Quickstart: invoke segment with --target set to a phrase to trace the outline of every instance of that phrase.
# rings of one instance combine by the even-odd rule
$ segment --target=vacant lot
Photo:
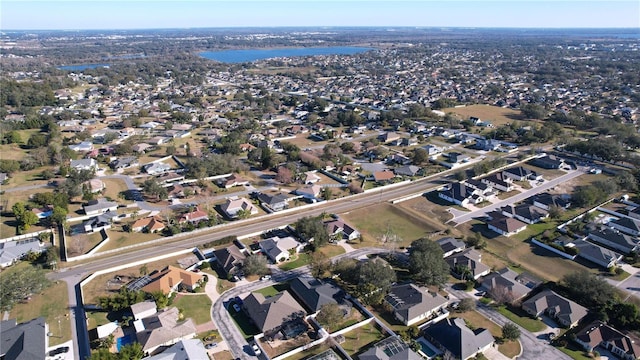
[[[349,332],[344,334],[345,340],[341,345],[348,354],[352,356],[357,353],[365,351],[368,346],[385,338],[386,337],[377,327],[374,322],[372,322]]]
[[[443,112],[457,114],[461,120],[468,120],[471,116],[476,117],[483,121],[489,121],[496,127],[504,124],[508,124],[514,121],[521,121],[525,120],[520,111],[511,109],[488,105],[471,105],[463,107],[442,109]]]
[[[383,245],[381,241],[387,235],[396,235],[401,239],[396,245],[400,247],[405,246],[409,246],[411,242],[418,239],[429,235],[441,230],[441,227],[436,227],[437,223],[430,223],[407,211],[399,207],[384,203],[364,208],[354,212],[348,213],[343,215],[346,220],[362,233],[363,237],[363,242],[355,246],[378,246]]]

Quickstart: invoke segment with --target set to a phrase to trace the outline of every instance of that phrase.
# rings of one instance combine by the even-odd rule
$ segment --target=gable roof
[[[261,331],[265,331],[274,329],[278,327],[288,320],[302,316],[306,313],[302,306],[297,302],[287,290],[267,298],[263,294],[254,292],[247,296],[243,301],[243,305],[249,316]]]
[[[634,251],[639,246],[638,242],[635,238],[609,228],[604,228],[593,231],[590,231],[588,235],[589,238],[597,242],[603,243],[612,247],[629,252]],[[613,244],[613,246],[605,243],[605,242],[609,242]]]
[[[217,260],[228,275],[234,268],[238,267],[242,264],[246,257],[244,253],[234,244],[224,248],[213,251]]]
[[[454,254],[444,259],[449,265],[452,270],[456,268],[457,265],[466,266],[472,273],[475,278],[481,274],[487,272],[491,268],[481,262],[481,254],[473,248],[469,248],[461,252]]]
[[[190,318],[182,322],[178,322],[179,316],[179,311],[175,306],[164,310],[159,311],[156,315],[141,319],[145,329],[136,333],[137,340],[142,346],[144,351],[148,351],[162,345],[176,341],[186,336],[196,333],[196,326]]]
[[[455,183],[451,183],[448,187],[441,191],[442,194],[450,198],[460,201],[462,201],[474,195],[474,190],[471,186],[467,186],[465,183],[457,182]]]
[[[266,194],[262,193],[260,193],[257,198],[262,203],[268,205],[274,205],[282,203],[286,203],[289,199],[287,195],[280,193],[273,195]]]
[[[208,358],[207,350],[205,348],[202,342],[198,339],[185,339],[176,343],[161,353],[150,357],[146,357],[145,360],[199,360]]]
[[[421,169],[420,167],[413,165],[406,165],[393,169],[394,173],[398,175],[413,176],[415,176]]]
[[[326,304],[336,304],[344,294],[342,289],[331,283],[322,281],[311,277],[297,277],[292,280],[290,284],[290,289],[312,313],[319,311],[322,306]]]
[[[512,295],[514,300],[520,299],[529,293],[531,289],[520,282],[518,279],[519,274],[509,268],[506,268],[493,272],[483,278],[482,286],[490,293],[494,290],[504,289]]]
[[[46,339],[47,325],[44,317],[40,317],[35,319],[18,324],[15,319],[8,320],[0,322],[0,353],[3,359],[20,360],[34,360],[43,359],[46,354]]]
[[[503,170],[503,172],[508,172],[506,173],[512,174],[519,177],[528,177],[531,175],[535,175],[536,173],[529,169],[521,166],[518,166],[514,167]]]
[[[192,287],[202,279],[203,275],[189,271],[188,271],[169,265],[159,272],[153,275],[149,275],[151,281],[141,289],[144,291],[151,293],[151,292],[160,291],[166,294],[170,293],[174,287],[181,283]]]
[[[151,232],[164,229],[166,227],[159,216],[151,216],[153,217],[148,217],[140,219],[133,223],[131,227],[132,229],[141,228],[147,228]]]
[[[492,220],[488,224],[503,231],[503,232],[510,233],[518,230],[527,226],[527,224],[521,221],[514,218],[506,217]]]
[[[409,320],[438,308],[447,303],[447,299],[437,293],[433,293],[424,288],[420,288],[415,285],[410,283],[397,285],[392,286],[389,293],[385,297],[385,301],[393,307],[394,311],[408,321]]]
[[[613,224],[623,227],[632,231],[639,232],[640,232],[640,221],[638,220],[626,217],[622,217],[622,218],[611,221],[610,223]]]
[[[594,348],[602,343],[612,343],[618,348],[623,350],[628,355],[635,359],[640,358],[640,338],[637,337],[631,334],[625,334],[606,324],[601,321],[595,321],[586,326],[576,334],[576,339],[585,344],[589,345],[590,348]]]
[[[422,360],[422,357],[415,352],[397,336],[393,336],[382,340],[375,344],[363,353],[358,356],[358,360]]]
[[[229,215],[232,213],[242,210],[248,211],[252,213],[258,210],[251,201],[243,197],[233,197],[228,199],[224,204],[221,205],[222,212],[223,211]]]
[[[547,216],[548,212],[538,207],[528,204],[521,204],[514,207],[514,213],[519,216],[523,218],[527,219],[531,221],[537,221]]]
[[[568,324],[572,324],[578,321],[587,315],[588,310],[584,307],[550,290],[545,290],[523,302],[521,307],[529,309],[538,314],[542,313],[548,309],[553,309],[557,318],[563,320]]]
[[[530,198],[534,201],[547,206],[553,206],[553,205],[564,208],[570,204],[568,200],[563,197],[559,195],[553,194],[547,192],[543,192],[545,193],[540,193],[533,196]]]
[[[445,254],[449,252],[459,250],[457,249],[463,250],[466,246],[464,242],[460,240],[450,237],[445,237],[436,241],[436,242],[441,248]]]
[[[466,359],[474,354],[481,349],[494,342],[495,340],[491,334],[487,329],[479,328],[473,331],[466,326],[463,318],[447,318],[429,327],[425,331],[426,335],[431,339],[437,342],[453,354],[456,359]]]
[[[385,170],[383,171],[377,171],[373,173],[373,177],[376,182],[382,181],[386,181],[390,180],[395,177],[395,174],[391,171]]]

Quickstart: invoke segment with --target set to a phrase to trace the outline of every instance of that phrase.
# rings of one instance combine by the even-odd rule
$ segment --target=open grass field
[[[372,322],[349,332],[344,334],[345,340],[341,345],[347,353],[351,356],[355,354],[360,353],[366,350],[368,346],[385,338],[386,336],[376,327],[375,322]]]
[[[459,317],[464,319],[470,323],[474,328],[484,328],[490,331],[494,338],[500,338],[502,335],[502,328],[476,311],[468,311],[463,313],[457,313],[452,317]],[[498,350],[507,357],[512,358],[519,354],[520,354],[520,343],[516,341],[508,341],[498,345]]]
[[[479,104],[475,105],[470,105],[463,107],[441,109],[444,113],[453,113],[459,116],[461,120],[468,120],[471,116],[476,117],[483,121],[489,121],[496,127],[502,125],[511,123],[514,121],[525,121],[525,120],[520,111],[511,109],[488,105]]]
[[[128,278],[135,278],[140,276],[140,269],[142,265],[138,265],[106,274],[99,275],[85,285],[82,289],[84,304],[96,304],[99,297],[112,295],[111,294],[118,291],[119,286],[110,285],[112,280],[117,276],[127,279]],[[178,260],[189,255],[187,254],[184,254],[170,257],[146,264],[148,271],[159,270],[169,265],[178,266]]]
[[[99,244],[102,240],[101,234],[98,232],[94,233],[86,234],[80,234],[72,236],[67,235],[65,239],[67,251],[67,255],[71,257],[80,255],[88,253],[92,249]],[[110,234],[110,230],[106,230],[108,234]]]
[[[103,182],[105,186],[104,197],[110,198],[123,204],[128,204],[134,202],[131,200],[126,200],[123,198],[119,197],[119,194],[127,190],[127,187],[124,181],[120,179],[104,179]]]
[[[153,240],[158,239],[162,237],[162,235],[155,233],[130,233],[121,231],[117,225],[114,229],[107,230],[110,237],[110,239],[98,252],[98,253],[109,250],[116,249],[127,246],[142,243]]]
[[[11,174],[7,184],[3,185],[3,189],[7,189],[24,186],[45,185],[48,181],[44,179],[40,176],[43,170],[48,169],[54,170],[54,167],[43,167],[37,169],[26,171],[19,171]],[[36,192],[45,191],[44,189],[37,189]],[[4,159],[4,152],[2,155]]]
[[[385,234],[392,233],[398,236],[401,240],[396,246],[403,247],[409,246],[411,242],[440,230],[435,224],[426,221],[402,209],[402,208],[385,203],[369,207],[345,214],[342,216],[357,229],[363,234],[363,242],[353,245],[358,247],[367,246],[381,246],[381,240]]]
[[[531,332],[538,332],[544,330],[547,326],[540,320],[534,319],[529,316],[520,309],[505,306],[501,306],[496,308],[498,312],[516,324],[522,327]]]
[[[308,358],[321,353],[329,349],[330,347],[326,344],[328,343],[324,342],[311,348],[293,355],[288,357],[287,356],[287,360],[300,360]]]
[[[425,196],[421,196],[419,197],[396,204],[396,206],[417,216],[424,221],[426,221],[434,227],[440,229],[444,228],[443,224],[450,220],[452,216],[446,209],[453,206],[450,203],[444,206],[436,204],[431,201]],[[433,197],[433,194],[429,192],[429,197]]]
[[[194,295],[188,295],[178,294],[173,303],[174,306],[181,310],[185,318],[191,318],[196,325],[202,324],[211,321],[211,309],[212,303],[210,298],[204,293]]]
[[[24,322],[41,316],[45,317],[50,329],[48,330],[54,334],[49,339],[50,345],[55,345],[63,343],[71,339],[71,327],[69,315],[67,286],[65,282],[61,281],[51,285],[40,294],[33,295],[28,303],[19,303],[10,311],[10,318],[16,318],[18,322]],[[31,265],[23,263],[27,266]]]

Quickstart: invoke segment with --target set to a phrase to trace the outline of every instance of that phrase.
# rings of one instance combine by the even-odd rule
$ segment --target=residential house
[[[233,244],[225,248],[219,249],[214,251],[215,258],[218,263],[220,267],[228,278],[236,275],[241,272],[243,263],[246,258],[246,256],[244,252],[234,244]]]
[[[288,207],[289,197],[283,193],[279,193],[274,195],[264,194],[265,193],[260,193],[257,198],[263,206],[270,210],[274,212],[280,211],[285,209]]]
[[[180,313],[176,307],[171,307],[160,311],[152,316],[137,320],[133,323],[136,329],[136,340],[142,345],[142,349],[145,354],[154,355],[163,347],[170,346],[182,340],[191,339],[195,337],[197,332],[195,324],[190,318],[183,321],[179,321]]]
[[[9,176],[8,174],[4,172],[0,172],[0,184],[2,184],[6,182],[9,178]]]
[[[384,143],[389,143],[397,141],[401,139],[401,136],[398,134],[394,132],[385,132],[385,133],[379,136],[380,140]]]
[[[397,336],[391,336],[376,343],[364,352],[357,356],[358,360],[423,360],[422,356],[413,351],[409,345],[404,342]]]
[[[157,313],[157,306],[154,300],[149,300],[133,304],[130,307],[134,320],[138,320],[152,316]]]
[[[158,232],[164,230],[165,226],[162,220],[159,216],[152,216],[140,219],[139,219],[132,224],[131,228],[133,232],[140,232],[145,231],[151,233]]]
[[[610,221],[608,224],[611,227],[622,232],[636,237],[640,235],[640,221],[638,220],[626,217],[622,217],[622,218]]]
[[[461,153],[455,152],[451,152],[449,153],[444,155],[448,160],[449,163],[455,164],[459,164],[464,163],[470,161],[470,157],[468,155]]]
[[[427,152],[428,155],[430,159],[434,159],[439,155],[442,153],[442,149],[434,145],[430,144],[423,147]]]
[[[544,155],[544,156],[530,160],[529,163],[535,166],[546,169],[559,169],[565,166],[564,160],[555,156],[551,155]]]
[[[332,283],[307,276],[293,278],[289,285],[291,292],[299,299],[301,304],[303,304],[310,314],[317,313],[323,305],[330,304],[336,304],[341,303],[345,294],[344,293],[341,288]]]
[[[256,215],[259,211],[257,207],[249,200],[245,198],[239,197],[231,197],[226,199],[226,202],[220,207],[226,216],[233,219],[238,217],[240,212],[244,212],[249,215]]]
[[[393,169],[394,174],[400,176],[416,176],[421,170],[421,168],[417,166],[413,165],[406,165]]]
[[[395,176],[394,171],[385,170],[383,171],[377,171],[373,173],[373,178],[374,182],[379,183],[387,183],[391,181]]]
[[[505,192],[512,191],[514,188],[512,183],[512,179],[506,176],[501,172],[497,172],[480,179],[480,181],[490,186],[495,189]]]
[[[530,282],[524,283],[520,281],[520,274],[506,267],[502,269],[491,273],[484,277],[482,281],[482,289],[486,291],[495,301],[506,300],[510,302],[518,300],[526,296],[532,289],[526,285]]]
[[[507,237],[518,233],[526,229],[527,224],[521,221],[514,218],[508,217],[503,218],[499,218],[492,220],[487,223],[489,229]]]
[[[168,295],[182,288],[191,291],[199,287],[203,278],[203,274],[196,273],[178,268],[174,266],[168,266],[158,272],[148,275],[149,281],[146,285],[142,287],[142,290],[149,293],[159,291],[166,295]]]
[[[104,182],[99,179],[91,179],[82,183],[83,190],[91,193],[94,194],[98,193],[105,189],[106,186],[105,186]]]
[[[535,206],[528,204],[520,204],[513,207],[507,206],[508,210],[503,212],[504,216],[512,217],[517,219],[528,224],[534,224],[539,222],[548,217],[550,215],[547,211]]]
[[[464,242],[458,239],[450,237],[445,237],[435,241],[440,246],[443,251],[443,258],[453,255],[455,253],[460,252],[464,250],[466,246]]]
[[[510,178],[515,181],[536,180],[541,180],[542,176],[531,170],[527,168],[520,166],[509,168],[502,171],[504,176]]]
[[[46,207],[38,208],[32,208],[31,211],[36,215],[38,219],[45,219],[49,217],[53,214],[53,207],[51,206],[44,206]]]
[[[69,146],[70,149],[77,152],[89,152],[95,149],[92,142],[85,141],[78,144],[70,145]]]
[[[85,233],[90,233],[97,232],[111,228],[111,225],[113,221],[113,218],[117,217],[117,213],[109,211],[98,215],[87,220],[82,223],[83,228]]]
[[[471,247],[467,249],[453,254],[445,259],[453,274],[459,277],[465,276],[464,272],[470,272],[466,275],[471,277],[475,280],[490,273],[490,267],[482,263],[481,262],[481,253]]]
[[[161,145],[170,141],[172,139],[169,137],[160,136],[156,136],[152,138],[148,140],[147,139],[147,143],[155,146]]]
[[[231,174],[230,176],[223,178],[219,179],[217,182],[218,186],[227,189],[237,186],[244,186],[249,185],[249,181],[247,179],[243,178],[237,174]]]
[[[160,175],[156,177],[157,181],[163,184],[169,184],[173,182],[176,182],[181,181],[185,179],[185,177],[182,173],[172,172],[168,172]],[[185,187],[181,186],[183,185],[176,184],[172,186],[179,186],[181,190],[184,190]],[[176,194],[180,197],[184,197],[186,196],[182,193],[181,193]],[[195,188],[199,189],[199,187],[195,186],[191,186],[192,189],[196,189]]]
[[[548,211],[553,206],[565,209],[569,208],[571,204],[566,196],[551,194],[546,192],[544,193],[540,193],[535,195],[530,198],[535,206]]]
[[[322,186],[315,184],[313,185],[306,185],[302,188],[298,189],[295,190],[295,194],[299,195],[306,199],[311,200],[316,200],[319,198],[323,188]]]
[[[598,347],[604,348],[618,357],[623,360],[636,360],[640,359],[640,338],[630,333],[626,334],[598,320],[586,326],[576,334],[575,341],[583,347],[587,352],[593,352]]]
[[[177,342],[167,349],[156,355],[144,358],[146,360],[194,360],[207,359],[209,356],[205,347],[201,340],[196,338],[197,339],[184,339]]]
[[[117,212],[118,205],[116,202],[110,201],[104,198],[100,198],[95,200],[90,200],[87,204],[83,205],[83,209],[86,215],[92,216],[97,215],[108,212]]]
[[[403,165],[408,165],[412,163],[412,162],[411,158],[401,153],[394,153],[389,156],[387,160],[389,163],[393,163]]]
[[[475,204],[481,203],[484,199],[480,191],[469,186],[464,183],[457,182],[459,183],[452,183],[446,186],[438,192],[438,196],[442,199],[461,206],[465,206],[470,203]]]
[[[315,171],[309,171],[304,173],[304,184],[315,184],[315,183],[320,181],[321,179],[321,177],[317,175],[317,172]]]
[[[623,257],[623,255],[616,252],[583,240],[577,240],[573,242],[574,246],[578,251],[578,256],[608,269],[616,265]]]
[[[157,162],[153,163],[147,164],[143,166],[143,169],[147,174],[152,175],[158,175],[163,174],[167,172],[171,169],[171,166],[167,164],[160,162]]]
[[[553,318],[562,325],[570,328],[576,326],[581,319],[588,314],[588,309],[550,290],[544,290],[522,303],[522,309],[534,317],[539,317],[544,314]]]
[[[154,146],[148,143],[139,143],[132,146],[132,151],[139,154],[143,154],[144,153],[148,150],[153,148]]]
[[[493,196],[494,195],[494,191],[492,186],[485,183],[479,180],[473,179],[467,179],[462,182],[467,186],[470,187],[475,190],[478,190],[480,195],[481,195],[485,198],[489,198]]]
[[[193,224],[195,224],[201,221],[207,221],[209,220],[208,213],[200,208],[199,206],[196,206],[194,210],[186,213],[181,216],[178,221],[178,223],[182,223],[189,222]]]
[[[487,139],[483,137],[476,139],[476,141],[475,148],[480,150],[489,151],[497,151],[502,145],[503,144],[499,141],[494,139]]]
[[[587,238],[592,241],[600,244],[612,249],[620,251],[624,254],[629,254],[633,252],[637,252],[640,248],[640,243],[636,237],[630,236],[609,228],[604,228],[593,231],[589,231]]]
[[[325,222],[325,226],[330,237],[335,240],[340,240],[344,239],[348,241],[354,240],[360,237],[361,234],[352,226],[339,219]]]
[[[131,156],[131,157],[118,158],[110,162],[109,165],[113,170],[125,169],[138,166],[140,164],[139,163],[136,157]]]
[[[420,288],[412,283],[407,284],[401,284],[393,285],[383,300],[393,309],[394,317],[408,327],[429,318],[433,315],[445,309],[448,303],[447,299],[436,292],[431,292],[425,288]]]
[[[95,171],[98,169],[98,165],[95,159],[89,158],[85,159],[73,160],[70,161],[70,166],[71,168],[79,171],[82,170]]]
[[[243,308],[253,323],[264,333],[273,333],[279,331],[283,325],[291,321],[305,317],[306,313],[304,309],[293,297],[287,290],[266,298],[262,293],[255,292],[248,295],[243,301]]]
[[[16,319],[12,319],[0,321],[0,358],[4,360],[36,360],[45,359],[47,355],[46,351],[49,346],[49,327],[44,317],[40,317],[35,319],[18,324]]]
[[[275,236],[268,239],[263,240],[259,242],[260,249],[270,260],[276,263],[289,260],[291,253],[298,253],[302,248],[302,244],[300,243],[292,237],[286,237],[282,238]]]
[[[45,250],[44,245],[37,237],[19,240],[13,240],[4,242],[0,242],[0,268],[5,268],[12,265],[16,262],[24,257],[29,252],[39,253]]]
[[[464,319],[460,318],[447,318],[425,329],[425,338],[436,345],[446,354],[450,354],[450,358],[466,360],[474,357],[478,354],[486,351],[493,345],[495,340],[489,331],[483,328],[479,328],[472,330],[466,326]]]

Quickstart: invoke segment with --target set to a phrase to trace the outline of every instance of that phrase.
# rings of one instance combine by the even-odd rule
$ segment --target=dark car
[[[66,353],[69,351],[69,347],[65,346],[63,346],[50,351],[49,351],[48,355],[50,356],[54,356],[59,354]]]

